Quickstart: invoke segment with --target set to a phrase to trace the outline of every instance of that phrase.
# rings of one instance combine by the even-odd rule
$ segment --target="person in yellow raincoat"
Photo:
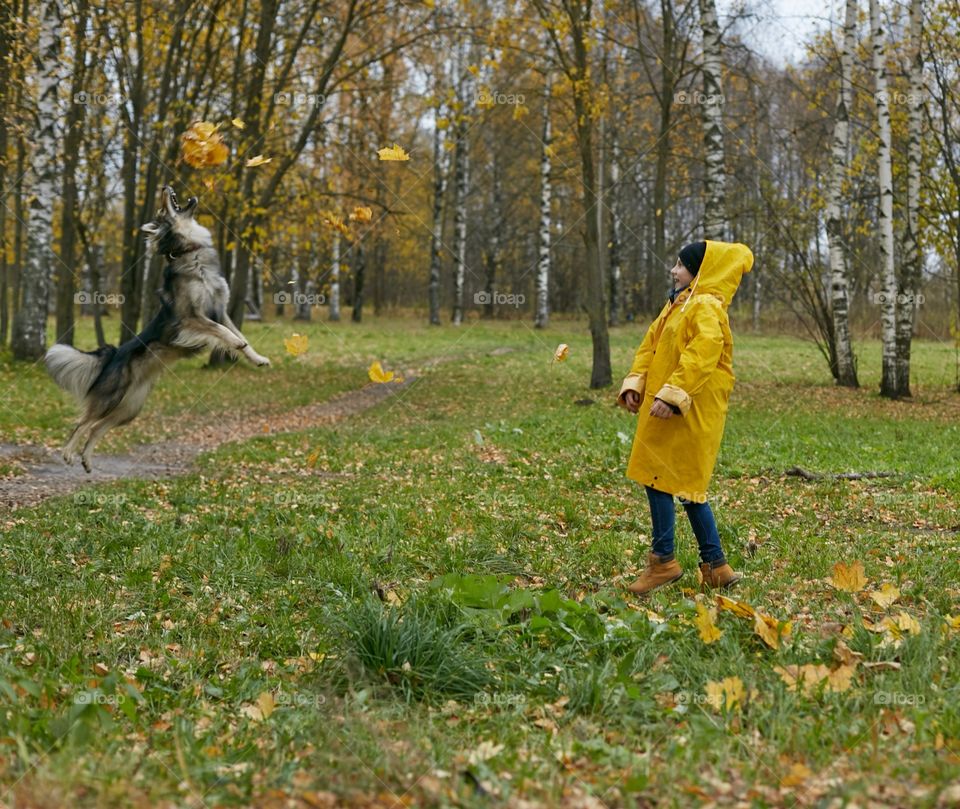
[[[727,587],[743,577],[732,569],[724,555],[712,510],[707,501],[707,489],[716,461],[726,418],[728,400],[735,381],[732,366],[733,343],[727,311],[744,273],[751,271],[754,256],[746,245],[707,240],[684,246],[672,271],[675,286],[666,305],[649,328],[619,392],[618,403],[639,418],[626,475],[645,486],[650,505],[653,529],[652,545],[646,568],[628,590],[641,595],[681,578],[683,572],[674,555],[674,496],[680,498],[698,541],[703,582],[706,587]]]

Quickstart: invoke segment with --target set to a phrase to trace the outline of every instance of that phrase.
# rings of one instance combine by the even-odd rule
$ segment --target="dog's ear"
[[[150,235],[155,235],[159,230],[158,225],[154,222],[149,222],[142,225],[140,231]]]

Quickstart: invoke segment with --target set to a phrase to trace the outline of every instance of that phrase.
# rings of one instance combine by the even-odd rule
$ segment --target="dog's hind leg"
[[[81,462],[85,471],[89,474],[92,470],[90,463],[90,458],[96,445],[102,438],[108,430],[115,426],[114,414],[110,414],[96,422],[93,426],[87,439],[81,454]]]
[[[61,452],[63,458],[66,463],[72,465],[76,459],[76,454],[77,448],[85,432],[85,428],[90,426],[91,422],[87,419],[83,419],[76,424]]]

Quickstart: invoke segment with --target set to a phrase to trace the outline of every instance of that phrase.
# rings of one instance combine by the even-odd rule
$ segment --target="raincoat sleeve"
[[[686,415],[692,405],[694,396],[705,387],[711,375],[716,368],[721,357],[724,345],[724,337],[720,321],[721,305],[704,302],[696,306],[688,325],[688,337],[676,369],[656,395],[657,398],[679,409],[682,415]]]
[[[646,373],[652,359],[654,338],[658,325],[663,315],[661,314],[650,326],[639,348],[636,353],[629,373],[623,381],[617,400],[618,405],[625,407],[625,395],[627,391],[635,391],[642,399],[645,387]]]

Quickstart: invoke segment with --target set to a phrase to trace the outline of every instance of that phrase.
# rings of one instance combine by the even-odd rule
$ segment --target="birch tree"
[[[433,325],[441,325],[440,307],[440,291],[442,264],[444,203],[448,165],[447,151],[445,147],[445,132],[447,121],[440,115],[442,107],[438,96],[433,135],[433,189],[430,258],[428,289],[429,307],[429,322]],[[439,97],[439,81],[437,87]]]
[[[852,348],[849,321],[848,269],[842,234],[841,208],[844,181],[847,171],[847,157],[849,149],[849,123],[851,100],[851,80],[857,16],[857,0],[846,0],[844,24],[840,58],[839,92],[834,119],[830,174],[829,178],[826,229],[829,243],[831,290],[831,309],[833,324],[833,339],[831,369],[835,381],[841,386],[858,387],[856,363]]]
[[[703,37],[703,62],[704,96],[702,100],[705,158],[705,191],[704,234],[707,239],[724,240],[727,228],[725,206],[726,178],[723,127],[723,106],[721,42],[715,0],[699,0],[700,20]]]
[[[921,174],[923,85],[922,0],[911,0],[909,14],[910,48],[910,61],[907,71],[909,90],[907,97],[908,109],[906,224],[903,240],[903,263],[899,287],[896,335],[896,396],[910,397],[910,358],[916,308],[919,301],[922,260],[919,233],[919,219]]]
[[[546,328],[549,321],[549,289],[551,270],[551,136],[551,103],[552,81],[550,71],[545,76],[543,119],[541,133],[539,170],[540,192],[537,271],[536,280],[535,328]]]
[[[455,115],[454,224],[454,262],[452,323],[459,326],[464,320],[464,292],[466,269],[467,212],[467,197],[469,181],[469,164],[470,158],[468,136],[469,129],[468,114],[470,103],[471,84],[466,64],[465,46],[461,43],[458,53],[458,70],[457,99]]]
[[[882,370],[881,395],[894,398],[898,395],[897,380],[896,306],[897,286],[894,258],[892,158],[891,153],[891,124],[884,42],[885,32],[879,13],[878,0],[869,0],[869,10],[871,34],[872,66],[875,78],[875,101],[879,135],[877,167],[879,198],[878,215],[879,249],[881,260],[882,294],[877,298],[881,307],[882,353]]]
[[[37,81],[37,107],[33,135],[34,150],[31,161],[32,172],[25,263],[22,284],[23,300],[13,324],[11,346],[15,359],[38,360],[46,351],[46,324],[55,256],[53,252],[53,221],[57,173],[57,153],[58,87],[60,80],[60,57],[63,14],[60,0],[44,0],[40,8],[40,24],[38,48],[34,59]]]

